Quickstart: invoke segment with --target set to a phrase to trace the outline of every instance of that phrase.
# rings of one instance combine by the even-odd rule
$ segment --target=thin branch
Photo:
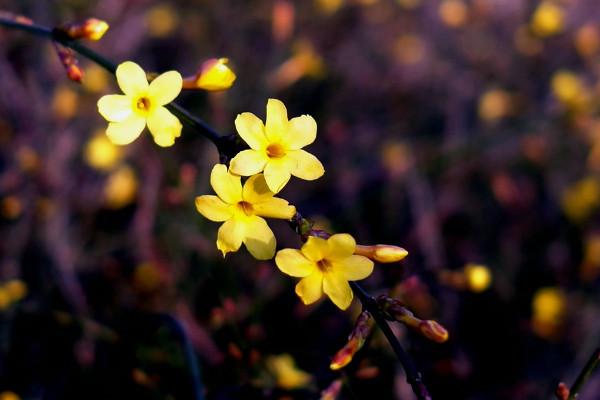
[[[576,379],[570,390],[568,399],[572,400],[576,399],[581,389],[586,382],[594,371],[600,364],[600,348],[597,348],[593,353]]]
[[[365,309],[370,312],[374,319],[393,349],[398,359],[402,365],[406,373],[407,381],[411,386],[413,391],[419,400],[431,400],[431,396],[422,380],[422,376],[409,354],[403,348],[386,321],[375,299],[371,296],[356,282],[349,282],[354,292],[358,297]]]
[[[372,314],[376,323],[381,329],[407,374],[407,380],[410,384],[415,394],[419,400],[432,400],[421,376],[412,359],[404,350],[392,331],[380,310],[375,299],[371,296],[356,282],[350,282],[353,290],[360,300],[364,308]],[[57,42],[72,49],[81,55],[99,65],[114,75],[118,66],[112,62],[96,52],[78,42],[71,39],[62,32],[30,23],[23,23],[15,21],[14,17],[4,17],[0,12],[0,25],[14,29],[22,30]],[[240,145],[233,136],[221,136],[201,119],[194,116],[189,111],[175,103],[171,103],[166,107],[190,127],[194,129],[207,138],[216,146],[223,160],[228,160]],[[188,360],[191,364],[192,374],[195,379],[197,375],[197,367],[187,352]],[[187,340],[184,333],[183,338]]]
[[[75,51],[84,57],[92,61],[105,69],[110,73],[115,74],[117,65],[98,53],[77,41],[71,39],[61,31],[34,24],[29,24],[15,21],[14,18],[0,16],[0,25],[10,28],[24,31],[53,40]],[[221,152],[224,145],[221,136],[211,127],[201,119],[193,115],[186,109],[175,103],[165,106],[185,123],[211,141],[217,148]]]

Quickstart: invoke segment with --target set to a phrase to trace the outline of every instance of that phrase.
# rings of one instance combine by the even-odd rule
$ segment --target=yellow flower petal
[[[175,141],[175,137],[171,135],[167,134],[160,134],[158,135],[153,135],[154,142],[159,146],[162,147],[169,147],[173,145]]]
[[[351,303],[353,298],[353,293],[346,279],[342,275],[335,272],[330,272],[323,275],[323,290],[330,298],[334,304],[343,310],[347,309]]]
[[[309,237],[305,244],[302,246],[301,251],[308,259],[314,262],[317,262],[328,256],[329,252],[329,246],[327,240],[313,236],[309,236]]]
[[[230,169],[233,173],[244,176],[250,176],[262,172],[268,160],[268,158],[265,152],[249,149],[251,150],[244,150],[240,152],[231,160]]]
[[[110,122],[119,122],[128,118],[132,112],[131,100],[127,96],[121,95],[105,95],[99,99],[97,104],[99,113],[107,120]]]
[[[135,63],[130,61],[126,61],[118,66],[116,72],[117,81],[121,89],[126,95],[135,97],[136,96],[146,92],[148,88],[148,83],[145,71],[140,66]]]
[[[145,119],[133,113],[130,117],[123,121],[119,122],[110,122],[106,132],[107,136],[114,144],[121,145],[126,145],[134,141],[142,132],[146,124]]]
[[[324,168],[320,161],[313,155],[303,150],[296,150],[292,151],[288,151],[287,156],[291,159],[295,161],[295,168],[290,171],[292,175],[305,180],[314,180],[320,178],[324,173]]]
[[[269,99],[267,104],[265,133],[269,141],[279,143],[288,136],[289,125],[287,115],[287,110],[285,106],[281,101],[274,99]]]
[[[243,192],[242,196],[244,200],[252,204],[259,203],[271,199],[275,194],[269,189],[267,185],[263,174],[259,174],[250,177],[245,183],[243,188]]]
[[[317,124],[313,117],[306,115],[293,118],[289,121],[289,134],[286,140],[289,149],[298,150],[314,142],[317,132]]]
[[[149,130],[153,136],[156,143],[160,146],[167,147],[173,144],[175,138],[180,136],[182,128],[182,124],[180,123],[179,119],[164,107],[158,106],[149,116],[147,120]]]
[[[233,175],[228,172],[226,166],[222,164],[218,164],[213,167],[210,179],[211,185],[218,196],[224,201],[229,204],[234,204],[242,200],[242,192],[241,177]]]
[[[347,234],[333,234],[327,241],[329,247],[329,251],[328,258],[332,260],[344,259],[354,254],[356,248],[356,244],[355,240],[351,235]]]
[[[258,216],[254,216],[243,222],[245,225],[245,237],[243,241],[246,247],[253,257],[259,260],[267,260],[272,258],[275,254],[276,240],[274,235],[264,219]]]
[[[262,121],[252,113],[246,112],[238,115],[235,121],[236,130],[241,138],[249,145],[251,149],[259,150],[267,147],[267,141],[265,135],[265,128]]]
[[[311,261],[306,258],[301,251],[294,249],[284,249],[277,252],[275,259],[277,267],[284,273],[294,277],[304,278],[314,272],[317,268],[314,262]]]
[[[196,197],[195,202],[196,208],[198,212],[211,221],[220,222],[228,220],[233,214],[231,208],[231,206],[225,203],[219,198],[213,195],[204,195]]]
[[[245,225],[243,222],[233,219],[229,219],[223,224],[221,226],[218,231],[217,247],[222,253],[224,257],[229,252],[234,252],[239,250],[245,235]]]
[[[274,218],[289,220],[293,217],[296,212],[296,207],[289,205],[288,201],[280,198],[273,197],[266,200],[253,204],[253,207],[255,214],[263,217]]]
[[[264,176],[267,184],[269,188],[272,192],[277,193],[282,190],[285,185],[287,184],[291,177],[291,174],[289,168],[289,162],[286,163],[286,160],[275,160],[271,159],[266,165],[264,171]]]
[[[150,83],[148,90],[148,97],[159,105],[164,105],[173,101],[179,94],[182,88],[182,77],[178,71],[169,71],[160,75]]]
[[[341,276],[348,281],[352,281],[364,279],[372,273],[374,264],[371,260],[363,256],[356,255],[352,255],[343,260],[337,260],[333,262],[333,271]]]
[[[304,278],[296,285],[295,290],[296,293],[306,305],[311,304],[317,301],[322,296],[323,290],[323,274],[319,270],[315,270],[313,273]]]

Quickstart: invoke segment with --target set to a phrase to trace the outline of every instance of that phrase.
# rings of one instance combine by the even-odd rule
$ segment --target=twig
[[[349,282],[354,292],[358,297],[365,309],[370,312],[374,319],[393,349],[398,359],[402,365],[406,373],[407,381],[411,386],[413,391],[419,400],[431,400],[431,396],[422,380],[422,376],[416,367],[411,357],[403,348],[386,321],[375,299],[371,296],[356,282]]]
[[[0,16],[0,25],[10,28],[20,30],[50,39],[70,48],[86,58],[92,61],[105,69],[110,73],[115,74],[117,65],[93,50],[83,45],[79,42],[71,39],[61,31],[34,24],[29,24],[18,22],[11,18]],[[221,151],[224,145],[221,136],[203,120],[193,115],[186,109],[175,103],[165,106],[181,120],[211,141]]]
[[[380,310],[375,299],[371,296],[358,284],[354,282],[350,282],[352,288],[360,300],[364,308],[372,314],[376,323],[381,329],[407,374],[407,380],[410,384],[415,394],[419,400],[432,400],[421,376],[412,359],[404,350],[392,331]],[[0,25],[14,29],[22,30],[60,43],[99,65],[114,75],[118,66],[101,55],[78,42],[71,39],[59,30],[54,30],[31,23],[21,23],[12,18],[3,16],[0,12]],[[217,148],[221,156],[221,160],[228,160],[240,146],[235,136],[221,136],[201,119],[194,116],[189,111],[175,103],[171,103],[166,107],[186,124],[210,140]],[[197,367],[190,351],[189,343],[183,329],[179,329],[186,351],[186,357],[190,365],[195,384],[197,382]],[[174,319],[172,325],[181,328]],[[196,386],[196,396],[199,396],[199,390]]]
[[[600,348],[597,348],[593,353],[589,359],[576,379],[570,390],[568,399],[572,400],[576,399],[581,389],[585,383],[589,378],[594,371],[600,364]]]

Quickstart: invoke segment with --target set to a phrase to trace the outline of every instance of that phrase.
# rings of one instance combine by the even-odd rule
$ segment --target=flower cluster
[[[250,112],[239,114],[235,121],[237,132],[251,149],[240,151],[231,161],[229,169],[224,165],[215,166],[211,174],[211,185],[218,196],[204,195],[196,198],[196,209],[209,220],[225,223],[218,230],[217,247],[224,255],[240,248],[242,243],[255,258],[263,260],[275,257],[276,239],[263,217],[291,220],[297,211],[288,202],[274,195],[282,190],[293,176],[306,180],[314,180],[324,175],[324,169],[320,161],[302,148],[312,143],[316,139],[317,125],[312,116],[306,115],[289,119],[285,105],[279,100],[269,98],[266,109],[266,123]],[[353,237],[347,234],[336,234],[327,239],[310,236],[300,250],[290,248],[281,250],[276,254],[275,261],[279,269],[290,276],[302,278],[296,286],[296,293],[306,305],[320,300],[324,292],[341,310],[348,308],[354,296],[348,281],[363,279],[370,275],[373,269],[373,263],[369,258],[356,254],[356,243]],[[248,177],[242,188],[241,176]]]
[[[395,262],[407,255],[406,250],[392,246],[358,246],[350,234],[325,235],[319,238],[317,231],[302,236],[307,242],[299,249],[283,249],[276,253],[276,237],[264,218],[292,220],[297,210],[284,199],[274,196],[284,188],[293,176],[306,180],[316,180],[324,174],[324,167],[316,157],[302,149],[316,140],[317,123],[310,115],[304,115],[290,119],[285,106],[280,100],[268,99],[265,122],[252,113],[246,112],[238,115],[235,121],[236,131],[250,149],[241,151],[231,159],[230,165],[216,164],[211,172],[210,183],[216,195],[202,195],[197,197],[195,203],[198,212],[211,221],[223,223],[218,230],[216,246],[224,255],[239,250],[243,243],[253,257],[260,260],[275,259],[276,266],[284,273],[301,279],[296,286],[296,293],[306,305],[318,301],[325,293],[339,309],[349,308],[354,294],[348,282],[366,278],[373,272],[373,260],[381,262]],[[153,77],[132,61],[121,63],[116,70],[118,84],[124,94],[105,95],[98,102],[98,111],[109,123],[106,134],[114,144],[125,145],[134,141],[147,126],[157,145],[164,147],[171,146],[181,133],[182,126],[179,120],[169,109],[167,105],[176,98],[183,88],[190,89],[222,90],[230,87],[236,77],[226,64],[226,58],[208,61],[195,77],[183,79],[177,71],[169,71],[157,76],[148,83],[148,77]]]

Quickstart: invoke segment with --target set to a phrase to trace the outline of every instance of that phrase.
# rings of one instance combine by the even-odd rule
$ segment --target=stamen
[[[250,216],[254,214],[254,210],[252,204],[248,203],[250,202],[243,201],[241,201],[237,203],[238,208],[242,211],[243,211],[245,215]]]
[[[269,145],[266,150],[267,154],[270,158],[280,158],[286,155],[284,147],[280,144],[276,143]]]

